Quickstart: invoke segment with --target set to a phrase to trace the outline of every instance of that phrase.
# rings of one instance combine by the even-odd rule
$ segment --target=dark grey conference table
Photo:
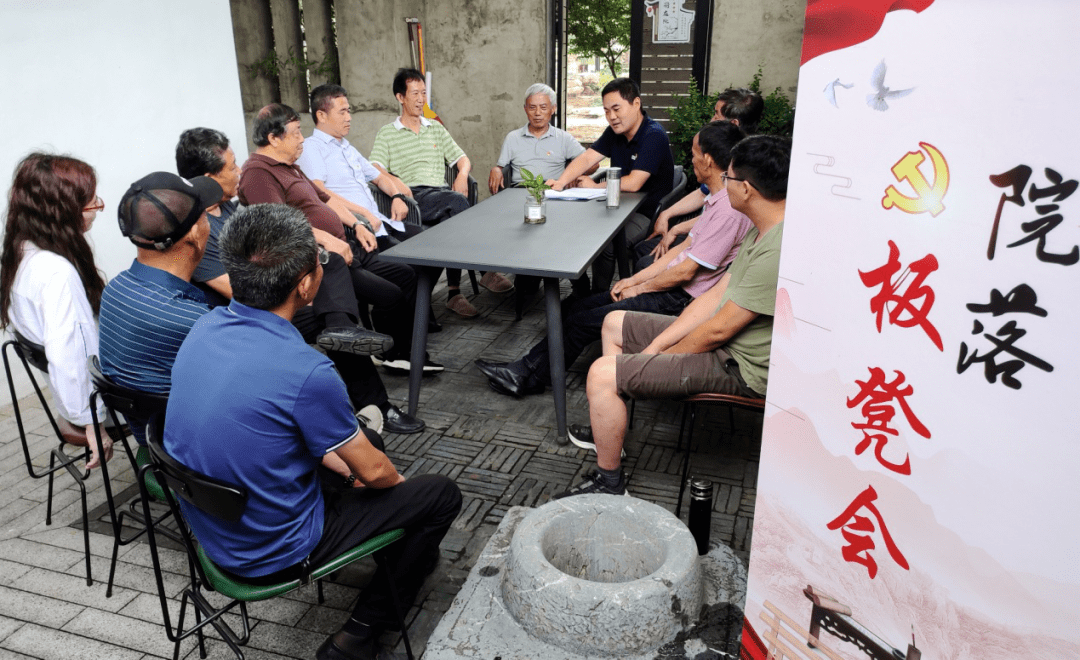
[[[614,237],[621,277],[630,275],[623,227],[644,199],[643,193],[622,193],[620,207],[608,210],[604,201],[570,201],[548,200],[546,224],[532,225],[523,223],[526,190],[508,189],[380,254],[387,261],[413,265],[469,269],[538,276],[544,280],[552,384],[554,393],[558,434],[560,439],[566,438],[566,386],[559,284],[561,278],[573,279],[581,276],[591,262]],[[408,413],[416,415],[425,352],[432,283],[425,269],[419,269],[411,356]]]

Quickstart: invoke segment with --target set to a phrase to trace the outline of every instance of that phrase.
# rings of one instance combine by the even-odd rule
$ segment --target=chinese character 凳
[[[854,408],[862,404],[860,411],[866,421],[852,424],[854,428],[863,431],[863,437],[854,452],[860,456],[869,446],[872,441],[875,446],[875,456],[882,466],[897,473],[907,475],[911,473],[909,457],[905,456],[903,463],[894,463],[884,458],[883,451],[891,436],[898,436],[898,431],[890,425],[896,411],[894,406],[899,406],[912,430],[925,438],[930,438],[930,432],[912,411],[907,399],[913,392],[913,386],[904,386],[906,376],[901,371],[895,371],[896,376],[891,382],[887,382],[883,369],[874,367],[870,369],[870,377],[865,381],[856,381],[860,388],[859,394],[847,400],[847,408]]]

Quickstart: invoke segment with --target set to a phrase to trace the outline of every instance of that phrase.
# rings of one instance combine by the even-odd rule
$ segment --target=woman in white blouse
[[[57,421],[65,440],[72,444],[90,447],[92,456],[87,467],[100,465],[89,402],[92,387],[87,366],[88,357],[99,353],[96,319],[105,282],[94,263],[93,253],[84,235],[105,205],[96,194],[96,174],[91,166],[75,158],[33,152],[18,165],[9,195],[3,247],[0,257],[0,327],[13,328],[29,341],[44,346],[49,365],[49,383],[59,415]],[[106,460],[112,455],[112,440],[103,432]]]

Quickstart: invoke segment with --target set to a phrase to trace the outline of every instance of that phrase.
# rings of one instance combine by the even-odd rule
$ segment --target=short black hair
[[[629,78],[624,77],[614,79],[604,86],[601,97],[613,92],[618,92],[624,100],[631,103],[636,99],[640,98],[640,89],[638,83]]]
[[[760,94],[745,88],[728,88],[719,94],[717,100],[725,102],[721,110],[721,114],[725,119],[738,121],[741,128],[748,134],[755,133],[764,111],[764,101]]]
[[[730,167],[737,177],[746,180],[768,201],[781,201],[786,199],[787,184],[791,150],[791,143],[788,139],[775,136],[758,135],[745,138],[732,149]]]
[[[272,310],[285,303],[305,271],[318,265],[318,248],[310,226],[303,212],[282,204],[257,204],[245,208],[231,216],[225,223],[219,238],[220,255],[229,277],[234,299],[242,304],[264,310]]]
[[[709,155],[717,166],[725,171],[731,159],[731,149],[747,136],[739,126],[729,122],[717,120],[708,124],[701,129],[698,134],[699,146],[703,153]]]
[[[269,136],[279,136],[283,135],[289,122],[300,121],[300,115],[291,107],[280,103],[275,103],[263,107],[257,114],[253,123],[253,141],[257,146],[262,147],[269,145]]]
[[[405,95],[407,91],[409,82],[412,81],[426,82],[425,76],[419,70],[412,68],[401,68],[396,73],[393,80],[393,92],[395,95],[400,94]]]
[[[176,146],[175,154],[177,173],[182,177],[189,179],[209,174],[215,175],[221,172],[225,165],[224,153],[229,147],[229,142],[225,134],[217,130],[203,127],[197,127],[186,130],[182,133]]]
[[[318,124],[317,112],[321,111],[329,113],[333,102],[336,98],[347,96],[347,92],[343,86],[327,83],[318,86],[311,91],[310,98],[310,112],[313,120]]]

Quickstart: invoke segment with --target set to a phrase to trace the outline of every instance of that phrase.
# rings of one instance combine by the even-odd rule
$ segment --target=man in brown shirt
[[[257,149],[242,166],[238,197],[243,204],[282,203],[303,211],[315,234],[317,241],[327,249],[342,256],[349,265],[356,296],[360,304],[372,304],[372,320],[377,329],[393,337],[396,346],[385,357],[385,366],[409,370],[409,351],[411,346],[417,277],[411,266],[380,261],[375,236],[344,206],[316,187],[295,164],[304,148],[299,116],[291,107],[281,104],[272,104],[262,108],[254,120],[253,137]],[[442,366],[425,359],[424,373],[443,371]],[[353,236],[346,232],[346,227],[351,227]]]

